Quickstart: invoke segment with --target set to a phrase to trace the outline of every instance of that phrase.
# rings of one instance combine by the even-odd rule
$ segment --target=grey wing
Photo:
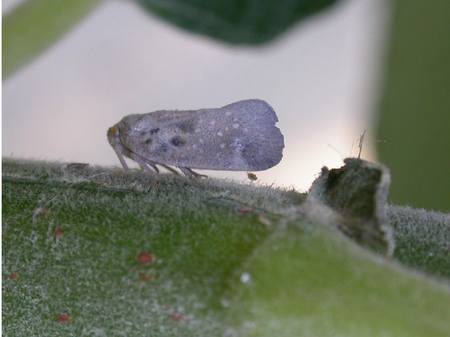
[[[278,120],[274,111],[270,105],[260,100],[246,100],[231,104],[219,109],[204,109],[193,111],[161,111],[146,115],[147,119],[145,123],[147,132],[140,135],[139,144],[133,151],[142,157],[155,162],[170,165],[192,168],[219,170],[254,171],[267,169],[277,164],[281,159],[284,146],[284,139],[279,129],[274,126]]]
[[[284,138],[280,131],[275,125],[278,119],[272,107],[267,103],[261,100],[252,99],[234,103],[219,109],[209,109],[199,110],[200,119],[197,137],[202,146],[200,147],[202,155],[208,156],[209,169],[253,171],[264,170],[274,166],[280,162],[284,145]],[[192,162],[191,168],[207,168],[197,166]]]
[[[243,135],[243,148],[237,149],[246,165],[245,170],[264,170],[274,166],[279,163],[282,158],[282,153],[284,146],[284,138],[281,132],[275,125],[278,120],[276,113],[270,105],[264,101],[253,99],[235,103],[225,107],[222,109],[227,109],[231,108],[231,112],[235,110],[232,127],[242,131],[235,136],[239,140],[239,135]]]

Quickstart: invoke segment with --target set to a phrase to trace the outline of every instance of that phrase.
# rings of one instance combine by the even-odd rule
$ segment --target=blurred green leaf
[[[4,79],[24,65],[32,60],[42,52],[48,48],[60,38],[103,0],[83,0],[71,1],[49,0],[28,0],[19,5],[15,8],[2,19],[2,75]]]
[[[418,1],[396,0],[394,4],[394,10],[390,41],[390,48],[384,84],[377,138],[386,141],[378,146],[379,158],[391,169],[392,181],[390,200],[395,204],[446,212],[450,211],[450,41],[450,2],[446,0]]]
[[[284,32],[298,21],[316,13],[328,7],[339,0],[261,0],[257,1],[241,0],[189,0],[179,1],[167,0],[163,1],[157,0],[135,0],[151,12],[187,30],[228,42],[239,44],[258,44],[268,42]]]

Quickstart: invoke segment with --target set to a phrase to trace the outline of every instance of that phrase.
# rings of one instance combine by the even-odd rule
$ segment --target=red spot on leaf
[[[69,315],[63,314],[59,314],[57,318],[59,322],[61,322],[66,323],[64,322],[69,322],[71,321],[71,317]]]
[[[10,279],[18,279],[19,275],[16,273],[11,273],[10,275]]]
[[[138,259],[139,263],[142,264],[149,264],[153,262],[155,258],[156,257],[152,254],[148,252],[143,252],[139,254]]]
[[[177,321],[185,321],[186,319],[184,315],[180,314],[168,314],[168,315],[172,320]]]
[[[38,213],[43,214],[47,214],[51,213],[51,210],[46,208],[38,208],[37,211]]]
[[[63,230],[59,229],[58,229],[54,231],[54,234],[55,238],[60,238],[62,237],[64,233]]]

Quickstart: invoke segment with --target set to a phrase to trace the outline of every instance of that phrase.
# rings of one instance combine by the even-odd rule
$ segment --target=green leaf
[[[215,180],[203,180],[198,184],[184,177],[160,174],[159,186],[155,186],[152,177],[141,172],[132,172],[119,178],[118,171],[97,167],[4,160],[2,197],[3,293],[3,333],[16,336],[44,335],[211,336],[256,336],[328,335],[363,336],[394,335],[423,336],[448,336],[450,332],[450,288],[364,249],[332,226],[318,222],[308,216],[307,207],[315,208],[313,199],[305,203],[306,196],[295,191]]]
[[[450,214],[446,214],[437,212],[428,212],[422,209],[416,210],[409,207],[388,207],[389,224],[395,229],[395,236],[396,246],[394,255],[402,263],[435,275],[446,278],[450,281]]]
[[[71,1],[49,0],[28,0],[21,4],[3,18],[2,27],[2,66],[3,78],[7,77],[24,65],[32,60],[58,40],[60,38],[103,0],[83,0]]]
[[[397,205],[409,205],[416,208],[446,212],[450,212],[450,155],[450,68],[449,64],[450,54],[450,22],[449,18],[450,2],[445,0],[414,1],[397,0],[393,2],[394,8],[391,29],[390,45],[380,109],[380,119],[377,138],[384,141],[377,146],[380,160],[390,168],[393,179],[390,200]]]
[[[258,1],[238,0],[229,1],[221,0],[212,1],[206,0],[163,1],[157,0],[137,0],[143,7],[163,18],[187,30],[212,37],[216,39],[237,44],[258,44],[268,42],[287,30],[298,21],[314,14],[334,4],[338,0],[322,0],[318,1],[306,0],[262,0]]]
[[[324,231],[324,227],[298,227],[298,224],[289,223],[284,235],[273,235],[256,249],[243,268],[251,277],[251,281],[247,286],[235,289],[235,297],[230,308],[241,325],[242,336],[424,336],[448,336],[450,329],[449,315],[450,295],[448,287],[443,287],[407,273],[396,266],[378,258],[350,242],[341,235],[332,236]]]

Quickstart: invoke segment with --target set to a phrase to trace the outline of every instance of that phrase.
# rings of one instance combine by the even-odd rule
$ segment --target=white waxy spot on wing
[[[215,125],[216,121],[214,120],[213,119],[210,123],[211,125]]]
[[[219,131],[217,134],[220,138],[221,137],[223,136],[223,133]]]
[[[237,123],[234,123],[233,126],[234,129],[237,129],[241,126]]]
[[[221,143],[220,146],[220,148],[224,149],[226,146],[226,144],[225,143]]]

